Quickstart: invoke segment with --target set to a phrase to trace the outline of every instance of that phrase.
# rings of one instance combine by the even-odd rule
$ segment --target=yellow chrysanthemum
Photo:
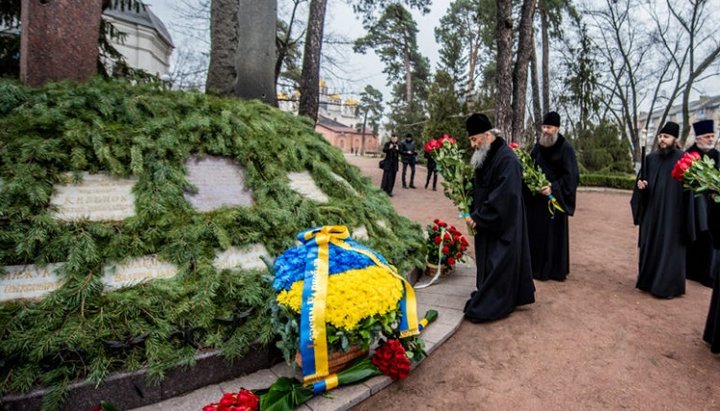
[[[362,269],[349,271],[329,277],[328,292],[326,299],[326,322],[336,327],[351,330],[357,327],[358,323],[365,318],[378,314],[384,314],[396,309],[399,301],[403,295],[403,286],[400,280],[384,268],[377,266],[372,266]],[[304,281],[296,281],[289,290],[280,292],[277,296],[277,301],[298,314],[301,308],[303,287]]]

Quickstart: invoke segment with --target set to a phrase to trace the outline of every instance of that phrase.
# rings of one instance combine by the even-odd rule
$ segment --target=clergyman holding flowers
[[[472,187],[472,201],[466,223],[476,231],[474,239],[477,271],[476,276],[476,289],[465,305],[465,317],[472,322],[483,322],[495,320],[509,315],[518,306],[533,303],[535,290],[532,277],[529,246],[525,218],[525,211],[522,193],[522,168],[512,149],[508,147],[498,130],[493,128],[486,114],[476,113],[467,118],[466,127],[474,153],[470,161],[474,171]]]
[[[530,155],[535,163],[548,179],[549,185],[536,189],[528,187],[524,189],[533,273],[534,279],[564,281],[569,273],[569,217],[575,213],[576,192],[579,181],[579,173],[574,149],[559,131],[561,117],[555,112],[549,112],[543,117],[542,135],[533,148]],[[548,213],[552,210],[553,204],[557,205],[557,212]],[[547,202],[551,196],[553,202]]]

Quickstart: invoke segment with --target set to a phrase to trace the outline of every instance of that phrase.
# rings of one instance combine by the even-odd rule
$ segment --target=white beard
[[[698,148],[704,152],[707,152],[713,148],[714,148],[715,144],[707,144],[701,143],[698,141],[696,141],[696,144]]]
[[[474,169],[479,169],[483,165],[489,151],[490,147],[490,143],[487,143],[480,146],[479,148],[475,149],[471,158],[470,162]]]
[[[558,137],[558,134],[550,135],[543,133],[540,138],[539,143],[541,146],[546,147],[550,147],[554,145],[557,141]]]

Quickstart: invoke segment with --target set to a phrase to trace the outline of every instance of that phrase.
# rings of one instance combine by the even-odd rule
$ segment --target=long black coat
[[[397,148],[390,148],[391,143],[390,141],[385,143],[383,150],[385,154],[385,165],[383,169],[386,171],[397,171],[399,166],[398,167],[399,153],[399,142]]]
[[[695,206],[696,212],[695,229],[698,231],[696,240],[689,244],[687,251],[687,279],[697,281],[706,286],[712,287],[714,278],[720,270],[720,253],[713,248],[713,237],[720,236],[720,233],[713,233],[710,231],[709,212],[709,207],[712,201],[708,195],[701,195],[695,197]],[[706,154],[715,161],[716,167],[720,166],[720,153],[717,149],[712,149],[707,153],[703,153],[694,143],[686,152],[698,152],[701,156]]]
[[[720,353],[720,274],[714,277],[713,288],[709,309],[703,336],[703,340],[709,344],[713,353]],[[714,241],[715,253],[720,252],[720,204],[713,202],[710,207],[709,215],[710,219],[710,226]]]
[[[522,170],[517,158],[502,138],[497,138],[492,144],[483,166],[475,171],[473,183],[473,200],[471,208],[471,217],[476,223],[475,247],[477,268],[476,285],[477,289],[465,306],[465,315],[470,321],[477,322],[489,321],[501,318],[511,313],[517,306],[534,303],[534,291],[522,193]]]
[[[548,210],[548,197],[538,193],[532,193],[525,186],[524,193],[527,210],[528,234],[529,235],[533,275],[536,279],[545,280],[551,279],[563,281],[569,273],[569,233],[568,216],[574,215],[576,200],[576,192],[579,181],[579,174],[575,152],[572,146],[562,135],[558,135],[556,143],[548,148],[536,143],[530,155],[538,166],[539,165],[551,184],[552,194],[557,200],[565,212],[556,211],[553,219]]]
[[[686,246],[692,234],[693,204],[693,194],[684,191],[681,183],[672,178],[671,173],[675,163],[684,155],[681,150],[675,149],[666,154],[655,152],[647,156],[644,169],[639,173],[649,185],[642,191],[635,186],[631,201],[634,223],[640,226],[639,237],[639,272],[636,287],[662,298],[670,298],[685,293],[686,256]]]

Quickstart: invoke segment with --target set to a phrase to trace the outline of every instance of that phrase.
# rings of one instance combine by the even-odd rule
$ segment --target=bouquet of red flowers
[[[383,345],[379,347],[371,358],[371,362],[384,374],[395,380],[406,378],[410,371],[411,364],[406,354],[406,350],[398,339],[388,339]]]
[[[253,393],[252,391],[241,388],[238,393],[225,393],[218,403],[209,404],[203,407],[202,411],[257,411],[259,408],[260,401],[258,396]]]
[[[474,172],[471,165],[463,159],[464,150],[460,149],[455,139],[447,135],[444,135],[438,139],[432,139],[425,146],[425,151],[429,153],[436,162],[436,169],[442,176],[444,181],[442,183],[445,196],[452,200],[461,212],[462,219],[469,216],[469,210],[472,197],[472,180]],[[469,229],[471,235],[474,235],[474,229]]]
[[[427,225],[427,230],[428,238],[426,242],[426,256],[428,263],[439,265],[447,265],[453,267],[459,261],[463,261],[465,256],[465,251],[470,245],[460,232],[454,226],[450,226],[445,222],[435,218],[432,225]]]
[[[672,177],[678,181],[682,182],[684,187],[696,193],[710,192],[715,193],[720,193],[720,171],[716,169],[714,160],[710,158],[706,155],[701,158],[700,154],[696,152],[687,152],[677,162],[672,171]],[[714,196],[714,201],[720,203],[720,196]]]

